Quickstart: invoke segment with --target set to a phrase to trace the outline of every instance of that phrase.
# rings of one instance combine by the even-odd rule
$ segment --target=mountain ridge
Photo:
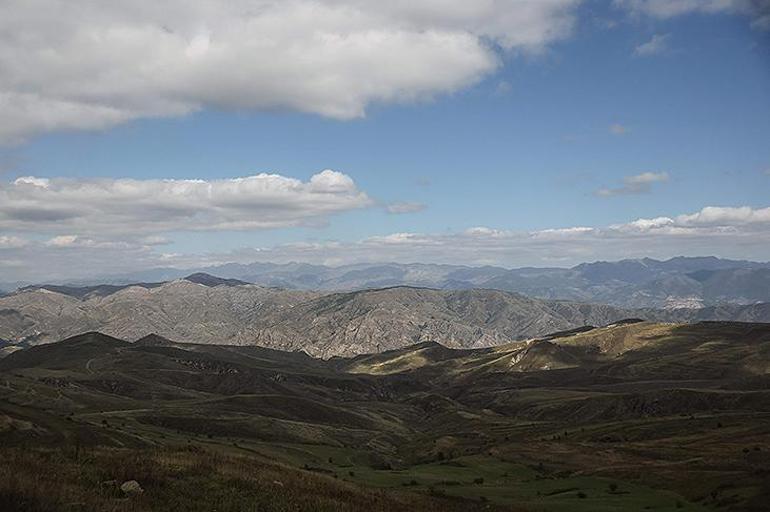
[[[729,303],[744,304],[770,301],[770,263],[723,259],[715,257],[680,257],[663,260],[644,258],[584,263],[569,268],[547,267],[526,267],[509,269],[501,267],[411,263],[363,263],[333,267],[303,263],[231,263],[192,270],[158,269],[130,275],[106,277],[96,281],[68,284],[73,287],[102,285],[119,286],[135,283],[153,283],[190,277],[191,272],[215,275],[222,279],[233,279],[263,286],[297,290],[346,291],[404,285],[446,289],[488,288],[521,293],[531,297],[601,303],[628,308],[671,308],[712,306]]]
[[[674,322],[696,322],[702,320],[770,321],[770,304],[730,305],[669,310],[617,308],[613,306],[560,300],[541,300],[517,293],[490,289],[443,290],[414,286],[395,286],[376,289],[329,293],[271,288],[199,274],[194,280],[181,279],[146,288],[140,285],[127,286],[108,295],[74,293],[69,295],[43,288],[23,290],[0,299],[0,337],[9,345],[34,345],[68,337],[79,333],[96,330],[121,338],[135,340],[151,334],[164,338],[196,343],[252,345],[287,351],[304,351],[311,355],[325,358],[386,351],[426,341],[436,341],[453,348],[490,347],[590,325],[604,325],[630,318]],[[5,346],[3,353],[13,350]]]

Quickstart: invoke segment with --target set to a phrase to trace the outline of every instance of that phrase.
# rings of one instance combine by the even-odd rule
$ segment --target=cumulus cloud
[[[596,195],[603,197],[609,197],[621,195],[628,195],[645,194],[650,192],[653,184],[666,182],[670,179],[668,173],[664,172],[654,173],[656,172],[647,172],[623,178],[623,186],[616,188],[603,188],[596,191]]]
[[[675,221],[668,217],[658,217],[650,219],[641,218],[625,224],[617,225],[612,226],[612,229],[623,232],[635,231],[642,232],[671,227],[675,225]]]
[[[654,34],[650,40],[635,47],[634,53],[639,56],[649,56],[659,54],[663,52],[667,49],[669,36],[668,34]]]
[[[711,233],[737,233],[741,230],[749,233],[755,230],[762,230],[770,227],[770,208],[764,208],[756,209],[748,206],[734,207],[720,207],[710,206],[693,213],[680,215],[672,218],[663,216],[649,219],[642,218],[625,224],[611,226],[612,230],[625,233],[632,232],[653,232],[685,235]]]
[[[677,223],[688,226],[734,226],[756,224],[770,224],[770,208],[756,209],[747,206],[739,207],[707,207],[696,213],[677,217]]]
[[[753,28],[764,30],[770,29],[770,0],[614,0],[614,4],[618,7],[626,9],[636,15],[644,15],[662,19],[666,19],[686,14],[693,13],[711,14],[722,13],[738,14],[750,16],[752,20],[751,24]]]
[[[362,117],[370,103],[412,101],[454,91],[476,83],[499,67],[500,52],[541,52],[549,43],[569,36],[580,0],[506,0],[502,1],[420,0],[382,2],[371,0],[190,0],[111,2],[84,0],[5,0],[0,8],[0,141],[17,142],[41,132],[77,129],[102,129],[137,118],[179,116],[205,108],[270,110],[287,109],[341,119]]]
[[[246,230],[320,224],[327,216],[335,213],[370,206],[372,202],[365,192],[361,191],[349,176],[333,170],[325,170],[314,175],[306,182],[276,174],[259,174],[240,178],[215,180],[135,179],[80,179],[21,177],[12,182],[0,184],[0,229],[42,233],[61,233],[50,242],[56,246],[73,243],[85,235],[99,236],[129,234],[148,236],[168,231],[227,230]],[[150,238],[146,245],[157,245],[162,239]]]
[[[59,235],[47,241],[17,241],[9,243],[0,237],[0,282],[24,280],[34,281],[71,278],[90,278],[94,276],[160,267],[192,268],[231,262],[283,262],[294,261],[335,265],[352,263],[394,261],[479,265],[492,264],[511,267],[522,266],[567,266],[598,259],[610,260],[645,256],[663,258],[679,255],[714,255],[733,258],[767,260],[767,248],[770,244],[770,208],[710,206],[696,212],[631,220],[625,223],[606,226],[571,226],[526,232],[479,226],[456,232],[428,233],[401,232],[367,238],[352,242],[333,241],[292,243],[268,247],[249,247],[229,252],[211,252],[203,254],[185,254],[162,252],[156,247],[131,239],[117,241],[93,237]]]
[[[386,211],[391,214],[403,214],[414,213],[422,211],[426,208],[425,204],[417,202],[397,202],[386,205]]]

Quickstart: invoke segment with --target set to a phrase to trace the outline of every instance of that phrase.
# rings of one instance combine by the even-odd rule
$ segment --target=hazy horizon
[[[18,287],[50,284],[55,285],[90,286],[100,284],[126,284],[144,282],[148,283],[178,280],[197,273],[202,273],[225,279],[231,278],[228,267],[235,266],[246,269],[252,266],[274,266],[279,268],[305,265],[334,270],[358,268],[363,269],[392,266],[442,267],[476,269],[491,268],[509,271],[532,269],[537,270],[570,270],[585,265],[630,263],[650,260],[660,263],[666,263],[678,260],[716,260],[723,262],[747,263],[770,267],[770,260],[737,260],[710,255],[692,256],[680,256],[661,259],[644,257],[640,258],[627,258],[620,260],[589,260],[566,266],[525,266],[475,265],[410,261],[377,261],[349,263],[336,265],[298,261],[276,262],[272,261],[228,262],[218,263],[206,266],[176,267],[156,267],[112,274],[98,274],[88,273],[81,276],[43,277],[30,280],[0,281],[0,291],[8,292]],[[723,268],[733,268],[728,265]]]

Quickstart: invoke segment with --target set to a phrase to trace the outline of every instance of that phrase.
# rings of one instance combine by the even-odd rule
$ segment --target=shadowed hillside
[[[0,503],[42,503],[36,510],[56,510],[71,496],[86,493],[85,510],[99,510],[124,496],[118,489],[100,487],[102,481],[137,479],[147,491],[131,510],[157,507],[210,471],[213,500],[200,503],[257,503],[248,497],[277,492],[276,502],[301,511],[310,503],[329,503],[330,510],[360,510],[360,502],[372,499],[383,510],[410,502],[416,511],[437,506],[430,500],[462,499],[440,505],[465,510],[483,503],[522,510],[763,510],[770,484],[766,453],[770,450],[770,325],[714,322],[687,325],[659,324],[637,321],[569,332],[489,348],[456,350],[428,342],[385,353],[324,361],[300,354],[255,347],[184,344],[153,335],[131,344],[96,332],[18,351],[0,361],[0,433],[5,475],[17,464],[25,467],[17,479],[1,479]],[[29,481],[39,478],[43,468],[56,468],[66,477],[40,485],[51,492],[44,498]],[[107,461],[114,457],[136,461],[122,470]],[[13,447],[34,448],[25,455]],[[270,491],[273,479],[284,484]]]

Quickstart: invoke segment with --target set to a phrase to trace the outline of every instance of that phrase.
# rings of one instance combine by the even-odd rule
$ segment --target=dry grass
[[[412,493],[370,489],[329,477],[282,466],[263,463],[248,457],[224,455],[192,448],[187,449],[135,450],[98,449],[81,453],[47,450],[24,451],[17,449],[0,449],[0,510],[35,512],[66,511],[98,511],[137,512],[154,510],[175,511],[342,511],[364,510],[371,512],[400,510],[421,511],[435,510],[460,511],[489,509],[479,502],[459,501]],[[126,480],[137,480],[144,489],[144,494],[131,497],[125,496],[118,486]]]

